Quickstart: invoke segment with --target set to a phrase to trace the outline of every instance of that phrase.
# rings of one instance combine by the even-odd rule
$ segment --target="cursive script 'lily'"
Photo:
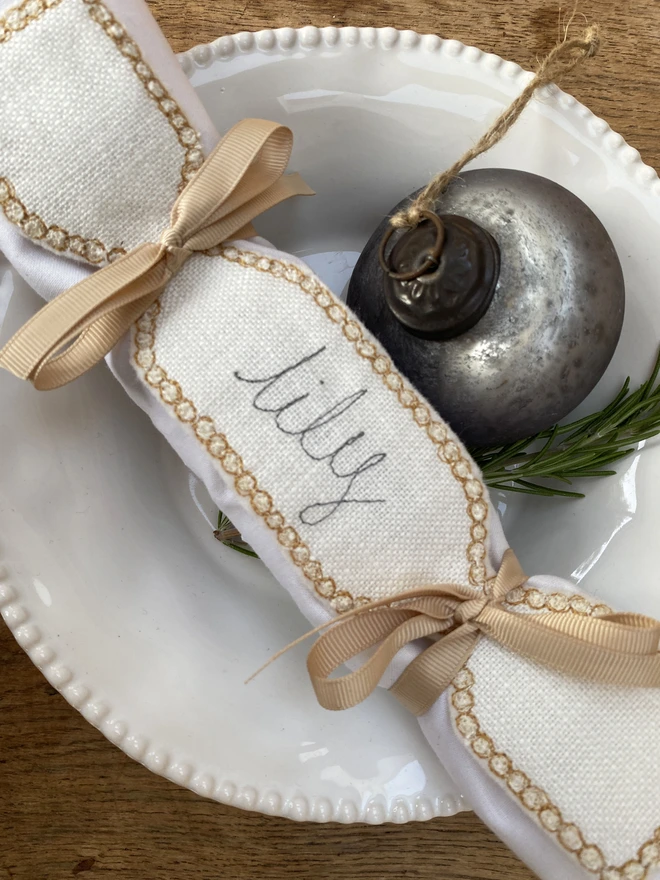
[[[345,415],[368,393],[367,389],[360,389],[334,400],[329,406],[327,388],[319,395],[303,388],[309,386],[309,371],[304,369],[327,353],[325,345],[312,353],[268,376],[257,378],[246,376],[237,371],[233,374],[237,380],[260,387],[251,402],[257,411],[274,415],[275,426],[282,434],[296,438],[303,453],[313,462],[326,462],[333,476],[342,482],[341,490],[334,499],[312,502],[300,511],[299,518],[305,524],[313,526],[325,521],[347,506],[386,503],[384,498],[353,497],[352,493],[357,482],[364,474],[382,464],[386,457],[384,452],[373,453],[355,465],[355,446],[363,440],[365,432],[348,433]],[[317,389],[326,385],[325,379],[313,376],[313,384]]]

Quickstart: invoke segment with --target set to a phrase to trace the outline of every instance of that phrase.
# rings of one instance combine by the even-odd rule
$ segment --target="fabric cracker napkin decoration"
[[[526,577],[509,548],[475,463],[447,425],[412,388],[373,338],[302,262],[256,237],[250,221],[281,199],[311,191],[297,176],[284,176],[293,138],[286,127],[247,119],[220,139],[144,4],[135,0],[0,0],[0,247],[29,284],[49,302],[0,352],[1,366],[47,390],[72,380],[103,358],[131,398],[141,407],[315,626],[339,618],[309,653],[310,674],[322,704],[343,709],[366,697],[379,680],[417,715],[429,742],[481,817],[542,878],[633,880],[660,876],[659,623],[639,615],[616,613],[554,577]],[[348,676],[329,677],[346,660],[354,669]]]

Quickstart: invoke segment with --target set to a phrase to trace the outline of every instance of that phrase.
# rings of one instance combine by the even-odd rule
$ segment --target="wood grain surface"
[[[81,718],[44,680],[2,626],[0,638],[0,880],[62,880],[78,875],[146,880],[280,880],[291,878],[359,880],[398,877],[437,880],[531,880],[532,875],[471,813],[425,823],[382,827],[299,824],[240,811],[209,802],[151,774],[122,754]],[[278,0],[149,0],[150,7],[177,52],[230,32],[280,26],[325,25],[391,25],[455,38],[530,66],[557,40],[559,7],[543,0]],[[656,167],[660,164],[660,145],[657,128],[660,99],[660,4],[655,0],[585,0],[578,9],[588,20],[601,22],[604,42],[598,61],[565,82],[565,87],[602,116]]]

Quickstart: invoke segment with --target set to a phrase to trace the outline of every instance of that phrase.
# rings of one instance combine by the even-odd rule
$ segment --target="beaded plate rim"
[[[490,76],[525,85],[534,75],[517,63],[456,40],[387,26],[383,27],[330,26],[322,27],[310,25],[296,29],[289,27],[240,32],[222,36],[211,42],[197,45],[178,55],[184,73],[190,78],[196,70],[208,68],[214,61],[227,62],[235,56],[255,52],[267,54],[275,50],[292,54],[302,50],[308,55],[318,52],[353,50],[359,46],[372,50],[403,51],[413,53],[444,54],[468,64],[485,68]],[[656,169],[644,162],[639,151],[627,143],[623,136],[612,128],[606,120],[597,115],[573,96],[553,84],[538,89],[537,96],[541,99],[553,98],[560,110],[570,112],[587,124],[589,136],[624,168],[640,187],[660,197],[660,178]]]

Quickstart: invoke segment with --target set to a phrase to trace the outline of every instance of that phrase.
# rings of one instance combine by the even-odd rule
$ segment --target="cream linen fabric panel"
[[[302,272],[284,256],[251,243],[248,251],[229,248],[228,256],[193,256],[167,287],[155,325],[155,361],[200,415],[208,416],[243,461],[243,467],[271,497],[274,506],[323,568],[324,578],[332,578],[338,592],[372,599],[428,583],[446,581],[470,583],[470,577],[484,573],[479,563],[486,549],[473,543],[471,510],[486,512],[481,483],[465,461],[463,449],[440,421],[434,430],[446,435],[447,443],[438,446],[428,435],[429,408],[406,408],[374,359],[361,356],[344,331],[343,319],[335,323],[334,300],[306,268]],[[178,407],[178,391],[157,372],[145,376],[184,421],[192,415],[185,404]],[[148,350],[139,357],[146,368],[152,366],[150,335],[137,338]],[[291,273],[319,291],[316,297],[286,277]],[[296,540],[277,529],[287,555]],[[287,263],[275,260],[276,276],[267,270],[274,253]],[[466,493],[466,482],[477,499],[475,508]],[[323,583],[319,592],[325,597],[333,586]],[[367,334],[352,323],[347,333],[356,328],[366,343]],[[310,582],[323,580],[313,573]],[[256,265],[241,265],[244,258]],[[469,554],[479,561],[474,568]]]
[[[0,178],[8,179],[29,214],[38,214],[47,226],[55,225],[88,240],[100,239],[108,251],[116,247],[131,248],[147,240],[156,240],[167,225],[170,207],[177,195],[186,152],[173,126],[146,89],[130,58],[124,56],[115,42],[89,12],[106,8],[101,4],[91,6],[81,0],[61,0],[0,45],[0,68],[13,74],[3,77],[0,92]]]
[[[513,766],[523,771],[534,786],[540,788],[561,812],[564,822],[573,824],[580,830],[583,843],[598,846],[608,865],[622,865],[635,858],[643,844],[652,839],[660,821],[660,767],[657,738],[660,727],[660,692],[656,689],[630,689],[578,681],[520,658],[487,639],[482,639],[467,664],[475,679],[470,691],[475,702],[471,711],[482,729],[492,740],[498,753],[506,753]]]

